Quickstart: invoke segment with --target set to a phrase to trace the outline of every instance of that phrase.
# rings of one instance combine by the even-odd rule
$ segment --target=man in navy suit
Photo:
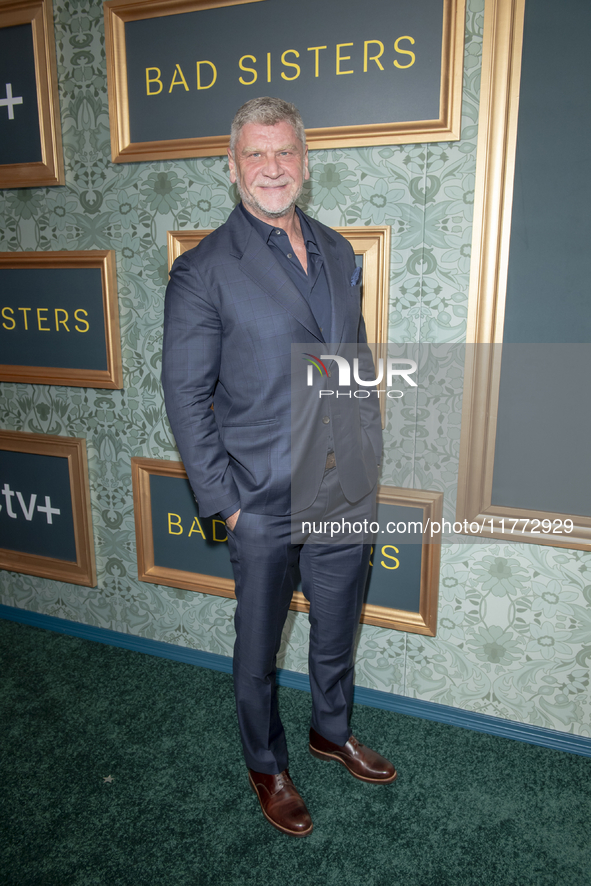
[[[256,98],[243,105],[233,121],[228,155],[231,181],[236,183],[242,200],[224,224],[174,263],[166,296],[162,378],[168,415],[202,517],[219,513],[226,523],[236,588],[234,679],[238,719],[250,783],[269,822],[284,833],[303,837],[313,830],[310,815],[288,774],[285,736],[277,708],[275,681],[276,659],[283,627],[299,571],[310,609],[309,671],[312,694],[311,753],[322,760],[339,760],[356,779],[387,784],[397,776],[391,763],[353,738],[349,725],[353,691],[353,650],[368,570],[370,547],[368,533],[338,541],[312,537],[309,527],[336,516],[352,523],[373,519],[381,447],[381,427],[377,396],[358,397],[339,390],[325,376],[319,384],[333,394],[292,384],[292,344],[305,357],[352,346],[359,349],[359,371],[373,377],[360,306],[359,274],[351,246],[343,237],[303,213],[295,204],[309,175],[304,126],[297,108],[277,98]],[[298,390],[298,408],[291,402]]]

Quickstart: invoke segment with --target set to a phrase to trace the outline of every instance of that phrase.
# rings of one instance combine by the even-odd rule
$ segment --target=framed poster
[[[355,0],[299,0],[295,7],[293,0],[109,0],[104,4],[113,162],[178,158],[226,154],[230,124],[238,108],[249,99],[263,95],[278,96],[297,105],[306,124],[308,144],[312,149],[453,140],[460,136],[465,0],[368,0],[361,4]]]
[[[457,519],[486,526],[486,536],[504,540],[591,550],[591,469],[589,457],[591,430],[591,311],[589,305],[591,179],[579,172],[587,166],[591,124],[581,108],[587,106],[591,64],[587,38],[591,25],[591,7],[579,0],[565,0],[559,6],[550,0],[486,0],[468,334],[462,421]],[[552,73],[546,64],[550,52],[566,60]]]
[[[57,80],[52,0],[4,0],[0,6],[0,188],[60,185],[65,183],[61,135],[61,127]]]
[[[82,439],[0,430],[0,568],[8,570],[92,587],[96,586],[96,575],[86,451],[86,441]]]
[[[388,310],[390,259],[390,226],[348,226],[333,228],[349,241],[363,269],[362,286],[362,307],[366,328],[368,342],[373,343],[388,342]],[[169,231],[167,238],[169,271],[176,258],[186,251],[198,245],[213,229]]]
[[[117,389],[123,387],[116,276],[115,255],[113,250],[93,251],[16,252],[0,253],[0,349],[2,363],[0,367],[0,380],[38,384],[52,384]]]
[[[217,517],[201,519],[182,463],[155,459],[132,458],[132,472],[138,565],[138,576],[141,581],[234,598],[234,585],[224,521]],[[414,543],[401,543],[396,535],[384,538],[380,535],[373,551],[366,600],[360,620],[365,623],[433,636],[436,632],[440,553],[440,545],[416,538]],[[382,526],[418,521],[425,527],[428,520],[441,521],[442,493],[381,487],[378,496],[378,520]],[[307,612],[308,603],[299,589],[292,599],[291,609]]]

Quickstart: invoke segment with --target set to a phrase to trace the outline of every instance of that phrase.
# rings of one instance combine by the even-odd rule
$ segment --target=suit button
[[[324,424],[328,424],[330,422],[330,418],[327,416],[323,416],[322,420]]]

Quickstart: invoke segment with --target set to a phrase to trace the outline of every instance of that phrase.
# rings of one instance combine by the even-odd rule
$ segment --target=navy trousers
[[[350,736],[349,720],[353,695],[353,666],[354,644],[365,590],[371,546],[363,543],[325,544],[308,542],[293,544],[292,518],[254,514],[242,511],[233,531],[228,530],[228,539],[236,586],[237,605],[235,619],[236,635],[233,669],[237,712],[244,754],[248,768],[270,774],[282,772],[288,765],[286,739],[278,711],[276,695],[276,658],[286,617],[297,580],[299,564],[303,592],[310,604],[310,624],[309,669],[312,697],[312,728],[330,741],[343,746]],[[318,496],[311,508],[301,514],[302,521],[328,519],[342,513],[352,520],[372,520],[375,509],[375,490],[360,502],[350,505],[343,497],[336,468],[326,473]]]

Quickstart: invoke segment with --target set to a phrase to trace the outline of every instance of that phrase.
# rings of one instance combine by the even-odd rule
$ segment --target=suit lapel
[[[233,223],[231,252],[240,259],[242,271],[286,310],[303,326],[320,341],[324,341],[322,334],[307,302],[293,284],[279,263],[275,259],[271,250],[245,218],[237,206],[230,219]]]
[[[347,305],[343,294],[347,292],[347,286],[348,282],[345,278],[345,274],[335,238],[330,237],[313,219],[307,216],[308,221],[313,229],[318,247],[322,256],[331,299],[332,315],[330,343],[341,343],[347,314]]]

